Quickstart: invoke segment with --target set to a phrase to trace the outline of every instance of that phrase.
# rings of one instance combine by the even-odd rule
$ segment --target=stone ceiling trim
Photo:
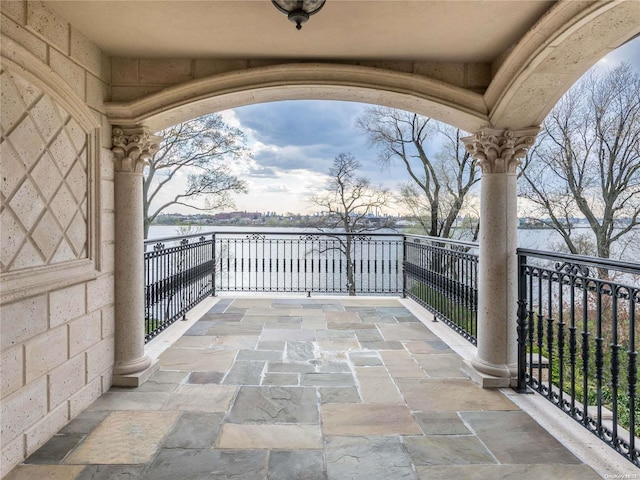
[[[640,33],[640,2],[633,0],[617,0],[612,2],[570,1],[560,2],[550,9],[543,17],[518,43],[500,65],[484,96],[490,111],[491,124],[501,127],[519,128],[540,123],[561,97],[586,70],[605,55]],[[588,38],[615,38],[594,55],[588,51],[580,41],[582,35],[594,28],[601,31],[602,35],[592,34]],[[572,48],[576,51],[584,51],[580,57],[560,73],[555,63],[562,49]],[[627,22],[622,29],[612,31],[611,26],[605,22],[606,18]],[[531,98],[524,98],[523,92],[541,102],[537,105],[531,105]],[[527,100],[528,104],[524,109],[520,103]],[[545,98],[538,94],[543,92],[547,94]],[[518,111],[514,119],[513,111]]]
[[[125,126],[144,124],[156,131],[181,121],[206,113],[207,105],[213,111],[254,103],[292,99],[305,99],[349,100],[375,103],[406,109],[410,107],[415,111],[473,132],[488,124],[487,111],[482,95],[443,82],[413,74],[363,66],[323,63],[311,63],[295,64],[287,63],[224,73],[170,87],[131,102],[114,102],[106,104],[106,112],[112,124]],[[191,107],[197,114],[190,113]]]

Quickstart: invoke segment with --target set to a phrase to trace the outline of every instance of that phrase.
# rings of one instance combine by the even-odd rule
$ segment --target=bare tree
[[[315,206],[320,207],[322,215],[317,226],[332,230],[339,229],[344,231],[345,235],[335,235],[340,244],[340,249],[345,256],[347,268],[347,290],[350,295],[356,295],[355,275],[353,261],[354,234],[360,234],[394,226],[390,218],[389,221],[371,223],[368,218],[390,203],[392,196],[389,190],[380,186],[373,186],[368,178],[356,175],[362,165],[350,154],[342,153],[335,157],[333,164],[329,171],[330,179],[324,194],[313,197],[311,201]]]
[[[370,107],[357,121],[357,125],[367,136],[372,145],[378,147],[381,162],[388,165],[395,160],[400,160],[405,167],[412,181],[401,186],[400,200],[408,209],[429,235],[449,238],[453,236],[457,220],[471,189],[481,179],[476,163],[466,150],[461,139],[465,134],[457,129],[434,122],[429,118],[412,113],[384,107]],[[427,152],[429,142],[441,147],[436,155],[430,156]],[[477,226],[472,235],[474,240],[477,236]]]
[[[143,185],[144,197],[144,234],[146,239],[150,224],[164,210],[173,205],[178,205],[204,211],[208,211],[234,205],[230,194],[246,192],[246,183],[233,174],[230,162],[238,161],[249,156],[244,132],[225,123],[219,114],[210,114],[205,116],[175,125],[158,133],[163,139],[159,150],[153,157],[148,168],[145,172]],[[187,179],[187,184],[184,192],[166,196],[170,182],[183,174]]]
[[[640,222],[640,74],[624,64],[608,72],[591,74],[578,83],[563,97],[545,120],[537,143],[527,156],[520,193],[534,205],[536,214],[549,219],[545,222],[560,234],[570,252],[577,254],[591,254],[589,244],[572,223],[574,217],[584,216],[595,237],[595,253],[601,257],[610,258],[614,244],[630,237]]]

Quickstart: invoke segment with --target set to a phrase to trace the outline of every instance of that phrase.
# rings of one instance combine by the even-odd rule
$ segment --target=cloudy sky
[[[371,179],[374,184],[382,184],[396,191],[399,183],[408,181],[408,175],[401,165],[381,166],[376,150],[368,145],[363,133],[355,127],[356,120],[369,105],[347,102],[319,101],[285,101],[252,105],[221,112],[227,122],[242,129],[247,135],[253,155],[252,161],[237,166],[237,171],[247,181],[249,193],[235,196],[236,210],[285,213],[289,212],[302,213],[314,211],[309,198],[322,191],[328,179],[328,171],[335,156],[341,153],[352,153],[362,164],[361,174]],[[624,61],[631,63],[640,71],[640,38],[636,38],[600,61],[594,68],[610,68]],[[196,211],[172,207],[165,212],[195,213]],[[179,189],[181,185],[177,182],[174,188]]]

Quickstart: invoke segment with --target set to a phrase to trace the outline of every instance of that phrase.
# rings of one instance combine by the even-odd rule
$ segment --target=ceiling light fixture
[[[278,10],[287,15],[290,21],[296,24],[296,27],[299,31],[302,28],[302,24],[309,20],[310,16],[318,12],[325,4],[326,0],[272,0],[272,2]]]

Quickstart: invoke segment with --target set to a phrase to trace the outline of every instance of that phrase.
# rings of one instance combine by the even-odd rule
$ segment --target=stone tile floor
[[[180,479],[368,480],[423,479],[582,479],[600,478],[498,390],[481,390],[461,371],[463,361],[396,299],[286,299],[222,298],[159,358],[161,367],[148,382],[136,389],[113,388],[7,476],[6,480],[38,479],[69,480],[143,479],[147,480]]]

